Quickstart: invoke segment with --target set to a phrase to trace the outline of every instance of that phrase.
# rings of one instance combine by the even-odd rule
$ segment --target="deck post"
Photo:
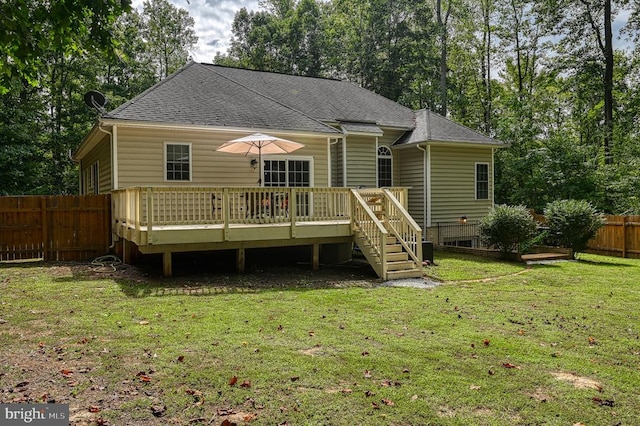
[[[238,248],[236,254],[236,269],[238,273],[244,273],[245,269],[245,248]]]
[[[312,255],[312,260],[311,262],[313,271],[314,270],[319,270],[319,266],[320,244],[315,243],[317,244],[313,244]]]
[[[168,251],[164,252],[163,253],[163,276],[166,277],[171,277],[172,275],[172,252]]]

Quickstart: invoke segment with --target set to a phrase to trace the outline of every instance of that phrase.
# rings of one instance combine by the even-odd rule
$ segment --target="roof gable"
[[[440,115],[426,109],[415,111],[416,125],[412,131],[408,132],[394,144],[396,146],[400,145],[415,144],[425,142],[440,142],[463,143],[503,146],[503,143],[460,124],[454,122]]]

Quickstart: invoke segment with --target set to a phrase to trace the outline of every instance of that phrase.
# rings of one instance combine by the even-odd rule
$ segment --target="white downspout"
[[[332,164],[331,147],[332,145],[336,145],[340,139],[336,138],[334,139],[334,143],[330,141],[334,138],[327,137],[328,143],[327,147],[328,159],[328,187],[332,187]]]
[[[113,181],[113,189],[115,190],[119,189],[119,178],[118,155],[118,140],[117,127],[115,124],[112,129],[113,133],[113,140],[112,147],[113,145],[112,154],[113,158],[112,159],[112,167]]]
[[[342,139],[342,148],[343,162],[342,160],[343,166],[343,183],[344,187],[348,187],[347,168],[347,157],[346,140],[346,136],[343,136]]]

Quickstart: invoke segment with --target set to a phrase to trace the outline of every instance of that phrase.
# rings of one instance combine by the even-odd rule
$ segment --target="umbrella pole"
[[[259,147],[259,161],[258,166],[259,176],[258,183],[261,188],[262,186],[262,178],[263,174],[262,170],[263,164],[262,165],[261,147]]]

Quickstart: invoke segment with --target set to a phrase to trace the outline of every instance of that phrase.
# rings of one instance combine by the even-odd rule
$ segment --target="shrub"
[[[584,200],[559,200],[550,203],[545,207],[544,212],[548,227],[550,236],[558,245],[572,249],[575,258],[579,252],[583,252],[587,247],[588,241],[594,237],[599,229],[603,226],[605,222],[602,214],[597,212],[595,208],[588,202]]]
[[[493,208],[488,215],[481,219],[479,223],[479,232],[482,239],[489,245],[495,247],[505,255],[508,253],[518,249],[519,245],[529,240],[534,236],[536,229],[536,224],[533,217],[525,206],[520,206],[498,205]]]

